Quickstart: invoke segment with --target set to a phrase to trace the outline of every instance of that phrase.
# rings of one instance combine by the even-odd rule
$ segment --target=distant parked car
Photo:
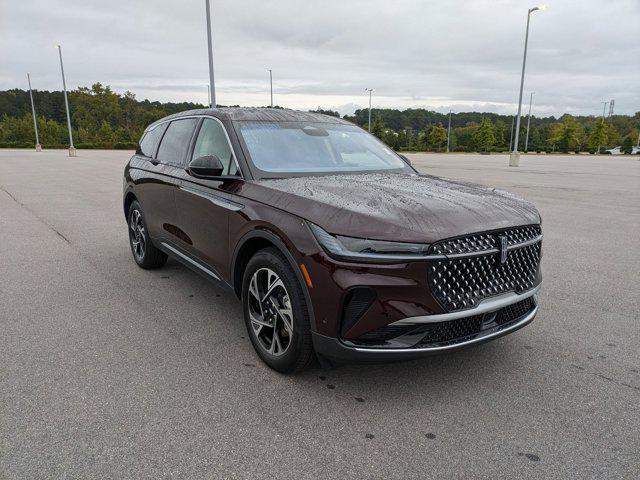
[[[622,151],[620,146],[614,148],[605,150],[602,152],[603,154],[620,155],[624,154],[624,152]]]
[[[636,155],[640,155],[640,146],[633,146],[631,150],[631,154]]]
[[[538,309],[542,233],[539,213],[531,203],[497,189],[419,174],[410,164],[369,133],[342,119],[319,114],[276,109],[219,108],[184,112],[159,120],[146,129],[139,148],[125,168],[123,204],[134,261],[142,268],[160,268],[169,255],[240,297],[250,340],[263,361],[281,373],[304,369],[313,358],[363,361],[401,359],[440,352],[484,342],[511,333],[532,321]],[[229,348],[229,344],[221,334],[213,348]]]

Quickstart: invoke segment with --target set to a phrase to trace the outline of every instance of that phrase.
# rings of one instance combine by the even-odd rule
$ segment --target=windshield
[[[235,123],[237,131],[254,167],[270,176],[280,176],[284,174],[331,173],[394,170],[414,173],[406,163],[388,147],[367,132],[353,125],[325,123],[299,122],[274,122],[244,121]]]

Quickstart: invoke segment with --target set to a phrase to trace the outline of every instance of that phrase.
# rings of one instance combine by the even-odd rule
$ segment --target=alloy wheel
[[[290,297],[282,280],[274,271],[268,268],[260,268],[253,275],[250,281],[247,298],[249,316],[253,333],[256,339],[265,352],[275,356],[283,355],[290,347],[293,335],[293,316]]]
[[[139,210],[136,209],[132,211],[130,219],[130,240],[134,254],[140,262],[144,257],[146,249],[145,230],[142,219],[142,215]]]

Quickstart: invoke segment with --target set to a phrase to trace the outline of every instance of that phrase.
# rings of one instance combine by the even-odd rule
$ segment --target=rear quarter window
[[[140,141],[139,146],[139,153],[148,157],[153,157],[154,152],[158,142],[166,128],[167,124],[160,124],[149,130],[144,134]]]

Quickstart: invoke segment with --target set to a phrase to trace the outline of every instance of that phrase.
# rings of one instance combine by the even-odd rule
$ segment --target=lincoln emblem
[[[502,264],[506,263],[508,254],[507,243],[507,238],[504,236],[497,236],[500,250],[500,264]]]

